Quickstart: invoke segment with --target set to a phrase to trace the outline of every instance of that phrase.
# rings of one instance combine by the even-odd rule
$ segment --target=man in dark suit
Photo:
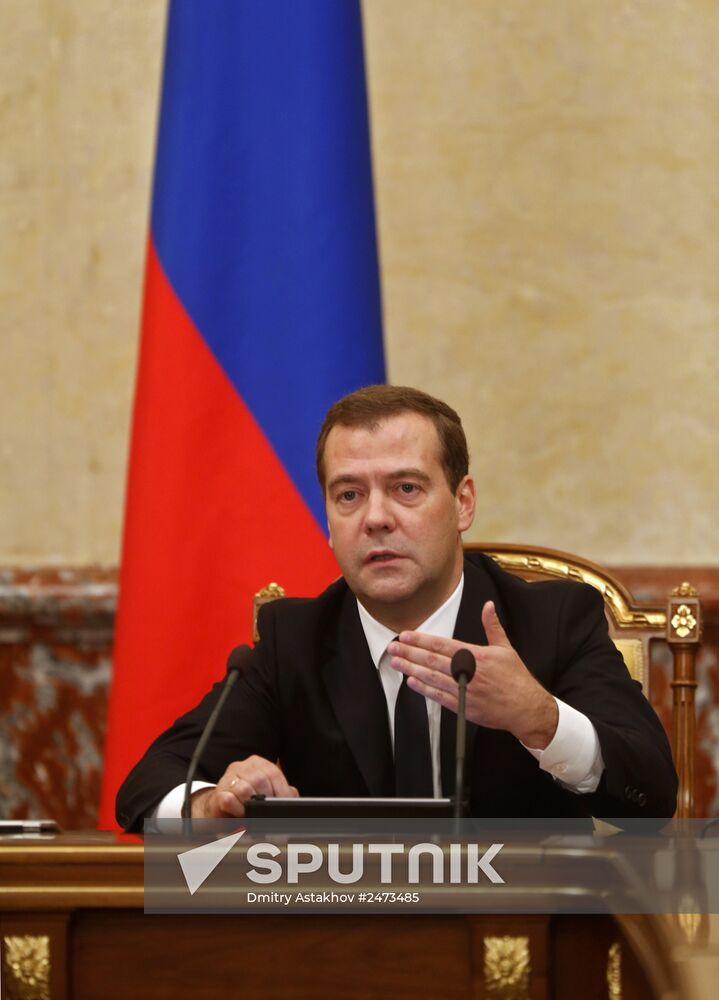
[[[245,802],[253,794],[347,796],[451,794],[457,688],[450,671],[451,656],[462,647],[475,656],[476,673],[468,688],[470,813],[478,816],[671,816],[675,808],[676,776],[664,730],[609,639],[600,595],[588,586],[559,582],[525,584],[480,554],[464,557],[461,536],[474,520],[476,489],[468,470],[467,445],[458,415],[444,403],[414,389],[377,385],[353,393],[330,408],[317,443],[318,474],[324,491],[331,542],[343,577],[315,599],[287,599],[264,606],[260,616],[260,636],[251,667],[235,687],[201,763],[203,780],[193,788],[192,811],[197,816],[243,815]],[[143,816],[177,816],[189,758],[219,693],[219,685],[201,703],[158,738],[126,780],[118,796],[117,816],[125,828],[140,828]]]

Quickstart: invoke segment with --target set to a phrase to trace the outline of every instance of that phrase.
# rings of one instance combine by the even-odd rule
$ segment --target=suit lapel
[[[370,796],[390,796],[394,794],[394,768],[386,700],[378,672],[372,661],[359,617],[354,596],[348,589],[339,618],[339,626],[323,660],[323,674],[327,691],[336,717],[367,786]],[[465,559],[463,592],[454,632],[454,638],[474,645],[487,645],[486,633],[481,621],[482,607],[487,600],[493,600],[505,629],[509,630],[510,626],[494,583],[484,569]],[[456,714],[442,708],[440,734],[440,757],[443,794],[448,795],[454,792],[456,728]],[[468,722],[467,729],[467,779],[471,781],[471,754],[478,727]]]
[[[372,661],[361,624],[354,596],[349,591],[341,611],[338,631],[328,655],[324,660],[323,673],[326,686],[335,714],[366,783],[370,796],[390,796],[394,794],[394,770],[386,700],[378,671]]]
[[[484,569],[464,559],[464,586],[453,637],[468,644],[479,645],[487,645],[487,638],[481,619],[482,608],[487,600],[494,601],[501,621],[506,625],[505,615],[494,583]],[[454,793],[456,751],[456,714],[443,707],[441,715],[440,742],[440,757],[443,793],[446,796]],[[475,724],[468,722],[467,727],[466,769],[467,773],[467,782],[471,781],[471,763],[473,744],[479,727]]]

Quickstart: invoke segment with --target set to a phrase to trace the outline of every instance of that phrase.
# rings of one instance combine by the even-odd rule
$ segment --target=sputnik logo
[[[247,831],[243,828],[239,831],[228,836],[178,854],[178,859],[189,891],[192,896],[197,891],[243,835]]]

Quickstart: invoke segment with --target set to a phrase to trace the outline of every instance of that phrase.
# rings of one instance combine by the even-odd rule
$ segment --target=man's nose
[[[365,528],[368,532],[383,530],[392,530],[394,526],[394,517],[392,512],[390,500],[383,491],[372,491],[369,496],[365,512]]]

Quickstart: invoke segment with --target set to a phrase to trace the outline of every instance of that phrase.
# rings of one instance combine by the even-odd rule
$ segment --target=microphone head
[[[458,683],[461,676],[465,677],[468,683],[473,678],[476,668],[476,662],[471,652],[466,648],[462,648],[455,653],[451,660],[451,669],[452,675]]]
[[[253,650],[247,645],[243,644],[236,647],[231,651],[228,657],[226,667],[227,673],[236,672],[240,674],[244,673],[248,668],[251,662]]]

